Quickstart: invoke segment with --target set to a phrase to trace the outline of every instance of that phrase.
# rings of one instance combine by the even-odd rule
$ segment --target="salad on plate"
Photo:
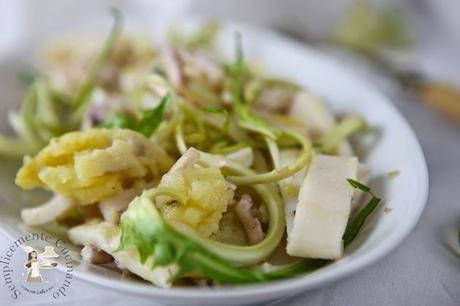
[[[73,40],[56,43],[47,47],[43,53],[40,72],[27,77],[27,95],[19,110],[9,113],[9,121],[17,137],[0,136],[0,155],[25,158],[14,182],[24,190],[45,189],[52,194],[47,203],[20,211],[23,222],[30,227],[58,224],[65,228],[70,241],[80,246],[83,260],[98,265],[110,265],[133,274],[159,287],[237,285],[263,282],[307,274],[345,256],[343,252],[358,234],[367,218],[381,201],[366,185],[371,176],[369,166],[355,155],[350,137],[359,138],[367,129],[367,122],[357,114],[333,114],[321,98],[293,81],[265,74],[262,68],[244,57],[241,34],[236,33],[234,59],[222,58],[214,42],[219,32],[217,23],[206,23],[194,34],[172,29],[166,46],[156,47],[145,37],[121,34],[121,17],[116,12],[115,25],[101,49],[97,41]]]

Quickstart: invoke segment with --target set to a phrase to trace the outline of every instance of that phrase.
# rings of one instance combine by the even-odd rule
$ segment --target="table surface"
[[[445,244],[446,235],[451,234],[460,224],[460,124],[449,121],[422,104],[386,85],[385,80],[366,68],[361,72],[370,75],[372,80],[388,95],[412,126],[423,148],[429,168],[430,184],[430,194],[424,213],[415,228],[402,244],[386,257],[366,269],[347,278],[317,290],[306,292],[301,295],[273,305],[382,305],[460,305],[460,258],[448,249]],[[460,43],[447,35],[445,24],[434,27],[424,24],[431,32],[429,41],[421,40],[419,51],[414,56],[415,65],[433,75],[447,79],[460,85],[460,61],[456,55],[460,52]],[[79,305],[85,303],[111,305],[159,305],[152,301],[122,294],[74,280],[71,294],[65,301],[66,305]],[[0,304],[7,299],[8,292],[4,286],[0,286]],[[40,305],[45,301],[25,300],[21,304]],[[8,244],[8,240],[0,235],[0,249]]]

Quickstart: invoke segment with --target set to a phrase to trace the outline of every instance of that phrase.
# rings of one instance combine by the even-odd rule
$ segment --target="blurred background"
[[[164,28],[185,16],[192,15],[244,22],[271,29],[287,35],[340,60],[342,64],[360,74],[387,95],[408,120],[418,136],[426,155],[430,174],[430,198],[421,220],[404,244],[384,260],[349,279],[290,301],[291,305],[305,305],[306,301],[313,305],[460,305],[460,260],[444,246],[447,238],[450,242],[459,225],[460,137],[460,2],[449,0],[381,0],[377,1],[351,0],[227,0],[182,0],[166,1],[144,0],[106,1],[0,0],[0,126],[6,127],[6,109],[21,102],[24,93],[17,75],[32,63],[36,49],[51,37],[64,36],[83,31],[96,32],[107,30],[112,21],[108,12],[109,7],[116,6],[124,13],[127,28],[141,29],[146,32],[151,28]],[[117,294],[91,288],[88,298],[93,302],[103,301],[107,304],[116,305]],[[83,283],[74,291],[88,293]],[[143,304],[139,298],[135,303]]]
[[[453,89],[460,84],[459,60],[457,55],[460,49],[460,22],[458,16],[460,5],[456,1],[442,0],[330,0],[321,2],[310,0],[262,0],[242,1],[184,0],[166,1],[146,0],[126,1],[120,0],[82,1],[70,0],[57,2],[50,0],[35,1],[21,0],[14,1],[0,0],[0,62],[3,70],[15,71],[28,65],[32,54],[51,37],[71,35],[72,32],[99,32],[110,27],[109,7],[115,6],[121,9],[125,17],[127,27],[148,32],[148,28],[166,28],[185,15],[204,16],[227,20],[235,20],[273,29],[284,33],[342,59],[344,63],[360,70],[364,73],[373,73],[387,78],[374,80],[379,86],[413,88],[414,80],[419,86],[421,79],[434,82],[442,87],[429,88],[429,92],[418,92],[436,109],[460,120],[460,107],[451,106],[451,100],[458,98]],[[3,79],[3,73],[0,80],[7,89],[17,86],[17,80],[13,78]],[[21,99],[11,93],[7,100]]]

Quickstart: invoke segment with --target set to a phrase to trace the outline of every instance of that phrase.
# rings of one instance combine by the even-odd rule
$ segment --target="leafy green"
[[[156,131],[163,119],[167,105],[169,104],[172,99],[172,95],[168,92],[161,100],[158,106],[148,110],[144,110],[140,119],[133,118],[127,115],[116,113],[109,116],[104,121],[101,125],[101,127],[108,128],[121,128],[133,130],[138,132],[142,134],[147,137],[149,137]]]
[[[369,215],[373,212],[380,202],[382,200],[373,194],[369,187],[355,180],[351,179],[346,179],[352,187],[359,189],[366,193],[370,194],[372,196],[370,200],[358,214],[351,223],[349,223],[345,231],[343,238],[344,247],[346,247],[355,239],[366,220]]]
[[[237,117],[238,123],[241,127],[254,132],[259,133],[265,136],[273,139],[277,139],[281,135],[281,131],[270,124],[250,110],[248,106],[244,104],[243,99],[244,99],[243,90],[243,75],[248,71],[244,63],[241,39],[240,33],[237,33],[236,38],[236,58],[234,62],[226,66],[228,72],[231,78],[231,89],[233,104],[233,109]]]

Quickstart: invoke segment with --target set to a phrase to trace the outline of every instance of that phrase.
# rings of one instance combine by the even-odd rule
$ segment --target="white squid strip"
[[[141,264],[138,251],[134,249],[115,252],[120,242],[121,232],[120,228],[106,222],[99,223],[80,225],[69,230],[69,238],[74,244],[83,245],[89,245],[101,250],[111,255],[119,265],[146,280],[151,282],[157,286],[163,288],[170,288],[172,276],[179,271],[177,265],[163,267],[157,267],[152,270],[153,258],[149,257],[145,263]]]
[[[297,204],[293,228],[287,242],[287,253],[292,256],[311,258],[334,259],[340,258],[343,254],[343,245],[342,238],[350,215],[353,190],[347,181],[348,178],[356,179],[357,173],[358,161],[356,157],[344,157],[338,156],[316,155],[313,159],[299,193],[299,200]]]
[[[60,217],[66,214],[70,209],[74,208],[76,204],[73,200],[60,195],[55,195],[42,205],[37,207],[31,208],[21,209],[21,217],[24,223],[30,226],[36,226],[46,224],[54,221]]]

